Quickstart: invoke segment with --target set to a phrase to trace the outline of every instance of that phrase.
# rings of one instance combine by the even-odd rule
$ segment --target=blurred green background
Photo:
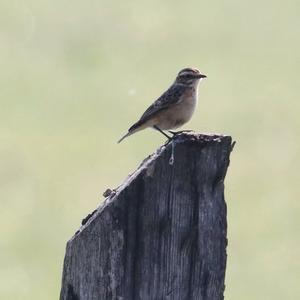
[[[66,241],[78,230],[81,220],[101,203],[103,190],[116,186],[137,167],[140,161],[164,142],[163,136],[148,130],[133,136],[119,145],[115,143],[148,105],[166,89],[181,68],[188,66],[198,67],[209,78],[200,85],[200,101],[193,119],[186,127],[201,132],[214,132],[232,135],[237,142],[226,179],[226,196],[228,207],[228,264],[226,278],[226,300],[300,299],[300,205],[299,201],[300,159],[300,106],[299,95],[300,41],[299,0],[275,1],[156,1],[100,1],[0,0],[0,7],[0,214],[1,237],[0,242],[0,298],[8,300],[29,299],[58,299]]]

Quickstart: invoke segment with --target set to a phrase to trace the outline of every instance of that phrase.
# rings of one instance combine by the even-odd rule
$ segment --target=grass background
[[[200,103],[192,121],[186,127],[201,132],[214,132],[232,135],[237,142],[226,181],[226,196],[228,207],[229,239],[226,281],[226,299],[235,300],[296,299],[300,298],[300,217],[299,191],[300,119],[299,82],[300,54],[300,4],[299,0],[275,1],[209,1],[99,1],[0,0],[0,194],[0,298],[8,300],[29,299],[57,299],[59,294],[64,253],[66,242],[78,228],[81,220],[102,201],[102,192],[108,187],[115,187],[137,166],[142,159],[163,143],[163,137],[151,130],[135,135],[120,145],[115,144],[119,138],[153,100],[163,92],[181,68],[188,66],[198,67],[209,78],[200,85]]]

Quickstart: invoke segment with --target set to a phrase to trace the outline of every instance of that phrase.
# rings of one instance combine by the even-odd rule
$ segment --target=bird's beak
[[[206,78],[207,76],[203,74],[199,74],[198,73],[197,78]]]

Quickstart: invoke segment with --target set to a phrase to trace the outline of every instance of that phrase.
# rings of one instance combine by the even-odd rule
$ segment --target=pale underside
[[[181,101],[177,104],[173,105],[170,107],[157,113],[153,118],[151,118],[137,129],[140,130],[150,127],[156,126],[163,130],[167,130],[176,129],[180,127],[186,123],[190,120],[195,110],[197,100],[196,99],[196,95],[192,95],[189,97],[185,97],[185,99]],[[197,94],[194,91],[193,94]]]

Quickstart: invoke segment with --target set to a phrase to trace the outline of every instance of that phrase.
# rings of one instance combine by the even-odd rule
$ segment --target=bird
[[[169,139],[173,139],[163,131],[165,130],[174,135],[177,133],[171,130],[179,128],[190,120],[195,110],[198,96],[198,85],[201,80],[207,77],[207,76],[203,74],[197,69],[188,67],[181,70],[178,74],[173,84],[151,105],[147,108],[138,121],[131,126],[128,131],[118,142],[119,143],[126,138],[137,132],[147,128],[152,128],[160,132]]]

